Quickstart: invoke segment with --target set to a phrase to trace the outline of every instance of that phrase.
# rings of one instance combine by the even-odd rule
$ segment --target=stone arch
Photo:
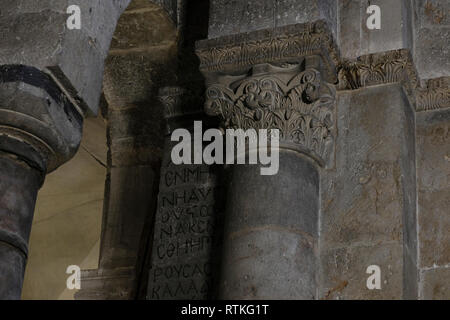
[[[69,30],[66,25],[67,16],[66,11],[71,1],[10,1],[3,4],[0,19],[0,28],[3,40],[0,46],[0,112],[2,112],[0,130],[0,157],[4,164],[3,168],[11,168],[4,173],[12,179],[2,186],[1,194],[5,194],[5,190],[10,190],[15,201],[11,203],[7,198],[0,199],[0,221],[7,221],[9,215],[15,218],[10,223],[1,225],[0,230],[2,261],[0,265],[0,299],[20,299],[25,267],[27,259],[28,243],[37,193],[46,174],[56,169],[70,159],[79,147],[81,136],[83,117],[97,112],[101,88],[103,65],[116,22],[128,1],[124,0],[106,2],[98,0],[78,3],[84,19],[80,30]],[[28,188],[23,188],[23,183],[30,181]],[[18,170],[24,175],[18,176],[13,170]],[[21,199],[26,192],[26,200]]]
[[[177,74],[179,55],[184,55],[182,70],[185,79],[183,84],[193,82],[202,83],[202,78],[198,71],[198,63],[193,51],[197,30],[188,35],[184,46],[179,46],[180,31],[183,21],[184,1],[168,1],[120,0],[106,3],[100,0],[79,3],[83,20],[80,30],[69,30],[66,26],[68,1],[49,1],[12,4],[3,7],[0,28],[7,30],[7,37],[0,49],[0,66],[20,66],[37,70],[37,75],[58,88],[58,99],[49,100],[52,93],[48,89],[39,87],[37,97],[51,120],[50,126],[58,127],[61,121],[70,121],[72,113],[77,113],[81,121],[73,131],[60,133],[62,143],[69,139],[75,153],[80,143],[83,119],[98,114],[103,82],[102,76],[105,68],[104,99],[108,128],[109,154],[105,211],[102,236],[103,242],[99,269],[86,272],[86,281],[91,283],[83,286],[86,290],[86,297],[97,298],[136,298],[135,292],[137,257],[145,240],[141,241],[147,215],[152,212],[153,198],[156,192],[162,147],[162,110],[158,108],[155,100],[159,87],[178,84]],[[41,159],[44,164],[49,160],[46,154],[33,147],[33,143],[0,131],[1,145],[2,159],[15,167],[28,166],[27,174],[38,182],[48,172],[55,170],[71,158],[57,154],[55,158],[64,160],[54,162],[47,168],[31,165],[35,159]],[[27,257],[19,247],[12,255],[22,255],[21,265],[16,269],[7,264],[7,273],[16,275],[0,294],[14,299],[20,296]],[[27,82],[19,78],[11,84],[9,71],[7,67],[0,78],[0,93],[6,94],[17,86],[21,89],[13,94],[24,100],[36,91],[33,79]],[[23,230],[18,230],[18,237],[28,242],[36,195],[41,183],[37,183],[29,190],[31,202],[24,208],[8,208],[14,211],[24,210],[26,221]],[[29,105],[16,104],[0,109],[20,113],[34,117],[33,110]],[[119,282],[111,281],[115,294],[103,295],[110,289],[101,280],[106,277]],[[55,103],[65,111],[62,117],[50,117]],[[152,27],[166,27],[165,32],[149,32],[148,23],[152,23]],[[7,124],[23,129],[12,117]],[[131,203],[138,204],[141,208],[130,210],[126,206]],[[136,194],[128,185],[134,185],[142,193]],[[37,132],[36,138],[45,138],[45,133]],[[198,1],[199,7],[209,1]],[[169,40],[160,36],[170,34]],[[14,154],[14,150],[24,152],[18,155]],[[116,210],[115,214],[110,213],[109,208]],[[127,32],[133,36],[123,37]],[[21,85],[30,82],[30,87]],[[110,200],[119,201],[114,204]]]
[[[139,297],[141,272],[145,253],[145,246],[151,233],[151,227],[158,187],[164,135],[164,126],[163,111],[157,101],[158,89],[176,82],[178,46],[178,35],[177,18],[173,14],[177,10],[157,1],[135,0],[130,2],[118,21],[105,64],[103,90],[106,106],[103,113],[107,122],[108,157],[99,263],[98,270],[88,270],[83,273],[84,283],[88,289],[77,294],[77,298],[131,299]]]

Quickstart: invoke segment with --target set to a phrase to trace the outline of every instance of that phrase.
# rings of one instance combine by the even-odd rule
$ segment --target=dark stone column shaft
[[[26,163],[9,154],[0,152],[0,299],[20,299],[28,251],[28,243],[32,222],[37,193],[42,183],[43,174],[36,169],[31,167]]]
[[[72,158],[80,144],[83,121],[83,115],[49,75],[32,66],[16,65],[0,66],[0,299],[20,299],[24,274],[28,251],[28,245],[37,193],[43,182],[46,174],[54,170]]]
[[[260,165],[234,165],[228,169],[227,183],[230,187],[227,196],[224,237],[224,251],[222,257],[221,279],[218,298],[225,299],[314,299],[316,295],[316,283],[315,278],[316,270],[319,199],[319,176],[315,165],[298,152],[281,149],[280,154],[280,169],[277,175],[269,176],[260,175]]]

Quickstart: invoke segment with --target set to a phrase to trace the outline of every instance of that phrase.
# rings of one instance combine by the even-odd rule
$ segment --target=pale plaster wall
[[[105,163],[106,153],[106,128],[102,119],[98,118],[86,119],[82,144],[76,156],[70,161],[49,175],[38,195],[30,240],[30,250],[22,295],[22,299],[73,299],[74,291],[66,289],[66,268],[70,265],[79,265],[81,269],[92,269],[97,267],[98,263],[100,238],[106,169],[101,162]]]

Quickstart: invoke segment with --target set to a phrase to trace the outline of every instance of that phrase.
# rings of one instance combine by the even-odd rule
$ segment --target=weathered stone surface
[[[414,0],[416,17],[416,24],[420,27],[441,27],[450,26],[450,4],[445,0]]]
[[[172,43],[176,41],[176,34],[173,30],[175,25],[169,18],[164,10],[158,6],[148,6],[138,11],[132,11],[128,8],[120,18],[111,43],[111,48],[114,50],[122,49],[120,50],[138,48],[144,46],[161,45],[161,43]]]
[[[175,144],[168,138],[166,142],[165,157],[162,166],[160,184],[152,250],[152,260],[149,272],[147,299],[153,300],[168,299],[205,299],[211,296],[212,291],[213,271],[217,268],[213,259],[213,255],[219,248],[214,232],[216,228],[216,223],[221,214],[218,207],[218,187],[217,174],[212,167],[205,165],[175,165],[171,162],[170,155],[171,149]]]
[[[0,19],[0,33],[4,36],[0,50],[0,65],[17,64],[32,66],[41,70],[52,66],[59,67],[89,107],[90,112],[97,113],[100,95],[103,70],[103,64],[117,20],[130,1],[130,0],[109,1],[107,2],[99,0],[91,1],[83,1],[79,4],[82,15],[82,30],[69,30],[66,26],[66,21],[69,16],[65,10],[74,3],[70,1],[55,1],[47,0],[38,2],[32,1],[9,1],[3,4]]]
[[[193,132],[193,120],[207,120],[202,111],[202,99],[194,98],[189,90],[176,86],[161,88],[158,98],[167,124],[159,187],[158,201],[154,224],[153,238],[149,240],[151,247],[149,261],[147,299],[152,300],[183,299],[196,299],[204,300],[213,296],[213,284],[216,280],[214,276],[218,267],[220,256],[214,253],[220,252],[221,245],[219,228],[222,217],[221,193],[218,167],[201,164],[186,164],[176,165],[172,162],[171,151],[178,142],[171,140],[170,136],[175,129],[184,128]],[[209,126],[209,121],[204,121],[205,128]]]
[[[440,78],[430,79],[426,81],[422,88],[416,89],[416,111],[429,111],[433,110],[450,108],[450,77],[442,77]]]
[[[242,33],[258,30],[275,28],[288,25],[302,23],[311,22],[322,19],[325,19],[335,33],[337,11],[335,2],[328,0],[280,0],[276,1],[270,0],[255,0],[243,2],[239,1],[213,0],[210,6],[210,23],[208,38],[215,38],[227,35]]]
[[[398,49],[412,49],[413,42],[412,37],[412,11],[410,5],[410,1],[370,0],[361,0],[361,7],[362,12],[361,23],[361,51],[359,55],[371,53],[380,52]],[[369,6],[374,4],[379,6],[381,10],[381,30],[369,30],[367,27],[367,20],[370,15],[365,12]],[[350,15],[347,19],[354,19]]]
[[[298,299],[314,300],[316,296],[316,286],[315,277],[316,273],[317,253],[316,240],[307,235],[301,235],[302,231],[267,225],[261,227],[243,230],[235,237],[225,239],[232,243],[223,257],[225,261],[223,263],[219,297],[223,299],[242,300],[281,299],[285,300]]]
[[[217,295],[223,299],[313,299],[317,297],[316,273],[318,254],[317,248],[319,209],[319,178],[316,166],[308,161],[315,159],[317,166],[331,166],[334,162],[334,123],[335,89],[324,79],[334,79],[334,68],[323,67],[338,56],[333,55],[333,40],[325,25],[321,22],[271,29],[204,41],[198,44],[197,51],[201,61],[201,69],[206,78],[207,86],[205,110],[209,115],[221,116],[225,129],[278,129],[281,143],[280,170],[273,176],[260,176],[259,165],[234,166],[229,169],[226,214],[224,218],[224,243]],[[322,45],[329,49],[323,57],[320,52]],[[300,153],[306,154],[307,160]]]
[[[421,294],[419,298],[429,300],[450,300],[450,269],[448,266],[443,268],[435,268],[427,270],[421,271]]]
[[[106,62],[104,92],[108,104],[108,157],[96,158],[108,167],[100,268],[84,272],[80,298],[113,299],[147,298],[153,299],[222,297],[233,298],[378,299],[448,299],[449,235],[449,133],[450,105],[449,74],[450,5],[447,0],[329,0],[199,1],[135,0],[121,17]],[[5,1],[0,14],[0,151],[16,165],[42,173],[52,170],[71,158],[78,148],[83,114],[96,111],[105,59],[117,19],[130,1],[82,1],[82,30],[67,30],[66,25],[68,1],[17,1]],[[181,205],[180,201],[201,199],[203,188],[215,188],[216,178],[207,166],[163,166],[160,172],[165,134],[178,127],[188,127],[198,112],[187,107],[165,113],[156,107],[156,94],[160,86],[181,85],[190,89],[197,100],[202,100],[203,82],[193,50],[194,41],[207,36],[207,12],[210,8],[209,40],[199,42],[198,51],[207,86],[207,111],[223,117],[225,128],[279,127],[284,129],[280,173],[274,177],[260,177],[257,166],[229,168],[229,195],[225,231],[226,247],[212,245],[221,230],[215,230],[217,216],[180,215],[193,204]],[[12,289],[0,287],[0,295],[17,298],[22,280],[26,243],[25,239],[17,252],[12,245],[0,246],[0,277],[6,277]],[[366,268],[372,264],[381,266],[382,290],[368,290]],[[373,3],[381,7],[381,30],[368,30],[366,8]],[[200,168],[208,173],[207,178],[171,185],[169,177],[185,177]],[[30,212],[27,201],[12,213],[15,220]],[[160,206],[156,216],[155,243],[151,241],[159,185]],[[321,74],[323,81],[312,81],[305,69]],[[334,89],[329,83],[341,90],[337,110],[334,105]],[[11,170],[0,175],[0,185],[12,179]],[[173,114],[166,131],[163,127],[163,115]],[[208,207],[215,206],[215,199],[206,198],[200,201]],[[85,149],[95,157],[96,142]],[[12,220],[0,217],[0,228]],[[317,108],[333,100],[333,108]],[[223,257],[221,270],[214,264]],[[34,192],[32,188],[12,199]],[[148,273],[151,254],[154,264]],[[324,95],[324,82],[330,90]]]
[[[159,11],[163,9],[173,22],[178,24],[181,21],[180,16],[182,13],[183,7],[186,0],[178,0],[180,1],[174,0],[132,0],[128,6],[126,10],[130,12],[133,11],[137,11],[141,12],[146,11],[152,11],[156,10]]]
[[[415,24],[415,60],[418,72],[422,79],[427,79],[445,76],[450,76],[450,62],[448,58],[450,54],[450,4],[445,0],[414,0]]]
[[[108,186],[108,192],[105,205],[108,215],[105,219],[100,257],[100,267],[106,269],[112,269],[116,267],[133,266],[135,265],[141,238],[144,231],[144,224],[136,224],[136,221],[144,222],[149,214],[154,199],[150,196],[154,191],[157,179],[154,170],[151,166],[141,166],[110,168],[110,180]]]
[[[88,118],[84,120],[83,137],[81,143],[81,147],[102,165],[106,168],[107,160],[107,153],[106,120],[100,116],[93,118]]]
[[[364,273],[365,269],[358,268],[356,260],[364,260],[379,254],[381,246],[386,251],[380,255],[392,260],[381,259],[372,263],[379,265],[382,270],[387,270],[392,261],[402,261],[405,232],[414,234],[415,230],[404,230],[408,225],[412,229],[415,224],[411,222],[404,224],[407,219],[414,221],[415,187],[410,183],[415,181],[414,156],[414,118],[408,101],[401,88],[397,85],[372,87],[351,92],[340,92],[337,109],[339,135],[336,144],[336,170],[327,171],[322,178],[321,252],[326,255],[321,264],[327,264],[330,256],[343,251],[339,248],[350,246],[354,248],[364,247],[359,257],[347,262],[349,275]],[[398,285],[391,286],[389,290],[382,290],[379,296],[403,298],[402,273],[395,272],[397,279],[392,278],[391,282]],[[322,284],[320,297],[324,298],[329,290],[339,284],[326,279]],[[349,290],[346,298],[365,298],[361,291]],[[340,281],[351,282],[351,278],[341,277]],[[326,278],[330,269],[325,269],[323,274]],[[384,100],[377,99],[382,93]],[[402,264],[394,264],[402,268]]]
[[[111,55],[107,58],[106,63],[104,86],[105,95],[111,109],[127,108],[140,103],[144,103],[152,99],[156,96],[158,85],[168,81],[167,79],[173,78],[173,69],[166,65],[171,61],[170,58],[176,56],[176,47],[174,42],[173,45],[149,49],[145,52],[130,52],[125,55]]]
[[[183,8],[184,4],[186,0],[152,0],[152,2],[159,5],[165,9],[170,17],[171,17],[173,21],[178,23],[181,22],[180,12]]]
[[[147,252],[148,239],[152,233],[152,224],[158,190],[159,174],[164,138],[164,128],[163,113],[157,106],[156,98],[159,87],[170,81],[176,81],[177,33],[177,1],[162,1],[164,8],[151,1],[133,1],[119,20],[111,45],[105,68],[104,89],[105,98],[108,104],[108,174],[105,206],[99,269],[85,272],[90,287],[77,295],[78,298],[89,297],[93,299],[128,299],[145,297],[146,277],[147,270],[143,270]],[[110,288],[119,287],[120,294],[110,293]],[[171,17],[163,9],[169,9]]]
[[[423,28],[418,31],[416,35],[416,48],[415,59],[420,77],[425,79],[446,76],[450,76],[450,62],[448,58],[450,54],[450,27],[445,27],[441,28]]]
[[[135,268],[117,268],[115,269],[110,269],[102,270],[104,269],[83,270],[81,274],[81,287],[83,289],[75,293],[75,300],[117,300],[132,299],[134,292],[133,290],[135,285]]]
[[[345,1],[338,1],[339,19],[338,24],[339,26],[338,43],[340,47],[342,57],[347,58],[354,58],[360,56],[361,48],[361,18],[360,20],[361,12],[360,0],[349,0]]]
[[[21,290],[23,282],[23,276],[25,272],[26,258],[23,253],[19,251],[15,248],[6,243],[1,242],[0,249],[0,278],[2,285],[0,288],[0,300],[16,300],[20,299],[21,295]]]
[[[83,119],[80,113],[47,75],[36,69],[18,66],[2,67],[0,73],[0,120],[1,130],[0,149],[6,152],[10,152],[34,162],[34,165],[44,172],[51,172],[71,158],[77,150],[81,139]],[[21,142],[25,142],[22,146],[18,146]],[[33,149],[34,153],[30,151],[24,149]]]
[[[346,58],[354,58],[366,54],[399,49],[412,49],[413,45],[412,22],[412,9],[410,5],[410,1],[402,1],[378,0],[374,1],[362,0],[339,0],[339,23],[340,29],[338,42],[341,49],[342,56]],[[381,29],[371,30],[367,29],[367,20],[370,16],[365,12],[370,5],[378,5],[381,10]]]
[[[336,83],[336,69],[340,61],[336,46],[330,31],[326,24],[322,21],[292,25],[273,29],[261,30],[237,35],[225,36],[220,38],[198,41],[196,45],[196,53],[200,60],[200,70],[205,76],[207,85],[213,84],[226,74],[235,76],[239,75],[242,79],[251,70],[256,67],[262,69],[257,65],[270,64],[283,68],[292,68],[297,65],[304,69],[313,68],[318,70],[325,81],[332,83]],[[267,72],[275,72],[272,70],[261,70]]]
[[[365,300],[384,299],[394,300],[402,299],[402,295],[403,263],[401,258],[402,254],[402,244],[392,242],[381,245],[365,245],[345,246],[328,251],[322,252],[322,270],[324,277],[323,281],[324,285],[320,293],[320,299],[347,300],[361,299]],[[380,266],[381,272],[381,289],[369,290],[366,285],[367,278],[371,275],[366,273],[367,267],[371,265],[376,265]]]
[[[317,170],[313,164],[296,152],[287,150],[280,150],[280,169],[277,175],[269,176],[260,175],[260,165],[234,165],[229,168],[226,181],[228,188],[227,195],[224,234],[224,249],[220,276],[219,297],[225,299],[314,299],[316,295],[316,280],[318,223],[319,197],[319,179]]]
[[[159,134],[164,128],[162,121],[162,114],[157,112],[157,108],[151,108],[144,106],[138,108],[131,108],[120,111],[115,111],[111,110],[109,114],[109,124],[110,148],[112,164],[114,166],[148,163],[157,158],[157,155],[161,153],[163,135]],[[154,151],[154,154],[147,154]]]
[[[450,216],[449,212],[450,202],[450,110],[446,110],[420,113],[417,114],[417,156],[418,190],[418,220],[420,248],[420,255],[419,267],[424,268],[429,268],[437,266],[444,266],[450,264]]]
[[[0,299],[20,299],[25,266],[28,253],[28,244],[37,192],[43,182],[45,175],[69,160],[76,152],[80,143],[83,119],[77,108],[70,99],[55,83],[48,75],[35,68],[20,66],[0,66],[0,153],[1,159],[0,190],[0,240],[1,246],[10,246],[7,250],[1,248],[2,261],[0,265],[0,282],[2,286]]]

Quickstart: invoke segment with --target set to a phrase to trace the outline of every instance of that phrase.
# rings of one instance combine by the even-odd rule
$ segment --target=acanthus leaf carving
[[[321,20],[314,22],[281,27],[274,30],[261,30],[239,35],[233,35],[215,39],[203,40],[198,42],[196,52],[200,60],[200,69],[204,72],[233,72],[237,70],[242,71],[250,68],[255,65],[263,63],[279,63],[298,59],[307,56],[320,56],[324,62],[324,71],[329,82],[335,82],[336,78],[335,69],[340,60],[339,53],[333,39],[333,36],[325,21]]]
[[[416,111],[426,111],[444,108],[450,108],[450,77],[440,77],[442,78],[432,79],[428,80],[425,88],[419,88],[416,92],[417,104]]]
[[[339,90],[352,90],[374,85],[394,83],[400,83],[406,90],[410,99],[411,103],[415,105],[416,111],[420,112],[446,108],[450,108],[450,82],[449,77],[445,77],[428,80],[424,86],[420,86],[420,80],[415,69],[414,64],[409,51],[404,49],[381,53],[371,54],[360,57],[354,61],[343,61],[338,68],[338,84],[337,86]]]
[[[356,61],[343,61],[338,68],[338,77],[339,81],[338,86],[339,90],[352,89],[356,89],[373,85],[398,82],[403,84],[409,92],[418,87],[418,77],[408,50],[395,50],[377,54],[371,54],[359,57]]]
[[[317,161],[320,165],[325,166],[329,164],[333,154],[335,134],[334,115],[335,90],[333,86],[322,81],[320,72],[314,69],[308,69],[300,73],[296,72],[292,73],[293,68],[275,68],[279,71],[267,74],[254,74],[241,80],[212,84],[207,88],[205,109],[208,114],[222,117],[225,128],[240,129],[279,129],[281,141],[307,154]]]

